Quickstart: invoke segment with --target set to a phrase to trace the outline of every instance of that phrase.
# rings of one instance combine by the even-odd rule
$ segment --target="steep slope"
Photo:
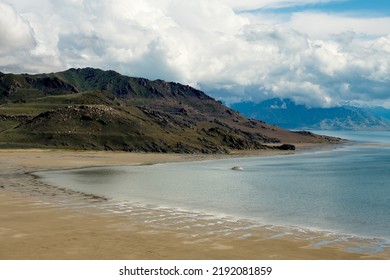
[[[249,119],[237,112],[226,107],[204,93],[189,86],[176,83],[170,83],[160,80],[152,81],[141,78],[126,77],[115,72],[89,68],[73,69],[57,73],[34,75],[26,75],[0,74],[0,145],[7,147],[51,147],[75,149],[123,150],[128,151],[201,153],[227,153],[233,150],[265,149],[285,143],[338,141],[336,139],[287,131],[260,121]]]
[[[298,105],[288,99],[270,99],[257,104],[250,102],[237,103],[230,106],[249,117],[261,120],[289,129],[312,129],[345,130],[386,130],[390,129],[390,120],[376,115],[368,109],[347,106],[328,108],[308,108],[303,105]]]

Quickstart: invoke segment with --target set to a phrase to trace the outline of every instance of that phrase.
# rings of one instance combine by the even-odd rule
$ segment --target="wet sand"
[[[96,166],[150,164],[164,162],[197,160],[214,158],[216,156],[192,155],[142,154],[115,152],[81,152],[38,150],[0,150],[0,259],[171,259],[386,259],[388,252],[373,255],[347,252],[342,248],[333,247],[314,247],[313,241],[292,239],[288,236],[279,236],[259,226],[245,229],[246,222],[225,220],[214,217],[192,217],[187,213],[175,213],[162,209],[150,209],[140,206],[135,206],[126,211],[120,211],[103,198],[73,192],[45,185],[28,173],[35,171]],[[165,221],[175,220],[180,221],[174,225]]]

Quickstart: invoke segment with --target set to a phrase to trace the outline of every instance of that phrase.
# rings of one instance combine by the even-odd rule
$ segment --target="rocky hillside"
[[[76,149],[115,150],[153,152],[202,153],[227,153],[233,150],[267,149],[287,143],[312,142],[332,142],[336,139],[304,133],[291,132],[262,122],[247,118],[236,111],[228,108],[199,90],[177,83],[169,83],[161,80],[151,81],[146,79],[123,76],[113,71],[103,71],[98,69],[87,68],[83,69],[70,69],[64,72],[35,75],[17,75],[0,73],[0,147],[42,147]]]

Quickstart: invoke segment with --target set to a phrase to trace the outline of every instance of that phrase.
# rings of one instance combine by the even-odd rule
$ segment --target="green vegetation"
[[[323,142],[331,139],[294,133],[247,118],[235,111],[227,108],[204,93],[191,87],[175,83],[168,83],[161,80],[151,81],[141,78],[126,77],[115,72],[89,68],[83,69],[70,69],[64,72],[48,74],[28,75],[0,74],[0,147],[41,147],[75,149],[116,150],[154,152],[209,153],[227,153],[232,150],[255,149],[267,149],[275,143],[290,142]]]

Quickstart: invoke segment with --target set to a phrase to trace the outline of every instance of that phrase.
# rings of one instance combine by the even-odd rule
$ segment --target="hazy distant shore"
[[[222,158],[227,156],[190,155],[174,154],[141,154],[118,152],[87,152],[47,150],[0,150],[0,169],[2,179],[0,193],[0,259],[340,259],[387,258],[378,254],[373,256],[346,252],[336,248],[326,247],[314,248],[309,241],[292,240],[285,237],[270,238],[268,231],[261,239],[261,229],[257,229],[257,236],[243,239],[238,235],[226,236],[216,234],[207,239],[189,239],[185,236],[191,235],[184,225],[182,230],[159,229],[150,224],[143,223],[139,217],[133,218],[123,214],[107,213],[85,206],[101,199],[94,196],[83,198],[81,194],[68,194],[81,202],[78,207],[69,208],[56,202],[68,196],[66,190],[56,190],[45,185],[28,174],[35,171],[96,166],[123,165],[134,165]],[[244,153],[234,156],[286,154],[282,151],[266,151],[259,153]],[[297,153],[305,149],[325,148],[324,144],[316,147],[298,147]],[[203,227],[218,227],[217,223],[211,226],[204,223]],[[153,214],[153,209],[148,211]]]

